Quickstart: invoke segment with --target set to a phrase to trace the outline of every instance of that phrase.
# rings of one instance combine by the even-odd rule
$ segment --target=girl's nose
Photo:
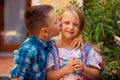
[[[73,29],[74,25],[73,27],[73,24],[70,24],[69,27],[71,29]]]

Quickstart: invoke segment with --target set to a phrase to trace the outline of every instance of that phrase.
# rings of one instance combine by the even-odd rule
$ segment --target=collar
[[[47,44],[43,41],[38,38],[31,35],[29,37],[30,40],[34,41],[40,46],[44,48],[48,47],[47,46]]]

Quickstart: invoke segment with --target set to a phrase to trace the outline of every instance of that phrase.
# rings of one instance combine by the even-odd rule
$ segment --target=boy
[[[45,74],[46,64],[47,56],[49,49],[49,40],[50,38],[58,35],[60,31],[60,25],[58,21],[57,20],[56,15],[52,6],[48,5],[41,5],[37,6],[33,6],[28,8],[25,12],[24,17],[24,21],[26,28],[28,31],[30,35],[22,44],[18,50],[16,51],[14,51],[14,61],[15,65],[14,66],[10,72],[10,78],[13,80],[44,80]]]

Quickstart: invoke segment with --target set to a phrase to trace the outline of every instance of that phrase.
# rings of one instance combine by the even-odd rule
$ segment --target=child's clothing
[[[18,50],[14,51],[14,62],[15,64],[10,72],[10,78],[14,78],[17,77],[21,80],[44,80],[45,76],[45,72],[47,60],[48,53],[47,46],[48,48],[47,44],[35,37],[31,36],[29,36],[23,43]]]
[[[53,49],[52,54],[47,55],[49,56],[48,59],[48,63],[47,68],[51,68],[49,67],[54,66],[54,70],[56,70],[60,68],[63,68],[66,64],[66,63],[72,59],[74,57],[75,57],[79,60],[81,60],[83,64],[87,66],[87,65],[91,65],[98,68],[99,69],[100,69],[102,62],[102,57],[89,46],[87,45],[84,46],[84,51],[79,50],[81,49],[75,50],[74,49],[72,50],[71,51],[64,48],[56,48],[54,45],[54,51]],[[74,72],[72,73],[64,76],[59,80],[87,80],[87,78],[80,72]]]

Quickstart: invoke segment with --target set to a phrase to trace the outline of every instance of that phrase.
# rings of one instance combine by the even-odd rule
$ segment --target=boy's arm
[[[81,48],[82,51],[84,45],[83,42],[83,38],[81,34],[73,40],[71,44],[72,48],[76,50],[79,48]]]
[[[31,59],[30,54],[29,50],[30,52],[30,50],[25,48],[24,46],[23,48],[22,48],[18,51],[14,51],[14,61],[15,65],[14,66],[10,72],[10,78],[14,80],[14,79],[17,80],[22,79],[20,78],[24,79],[25,74],[27,70],[30,65],[31,60],[30,62]]]
[[[19,78],[13,78],[10,80],[19,80]]]

